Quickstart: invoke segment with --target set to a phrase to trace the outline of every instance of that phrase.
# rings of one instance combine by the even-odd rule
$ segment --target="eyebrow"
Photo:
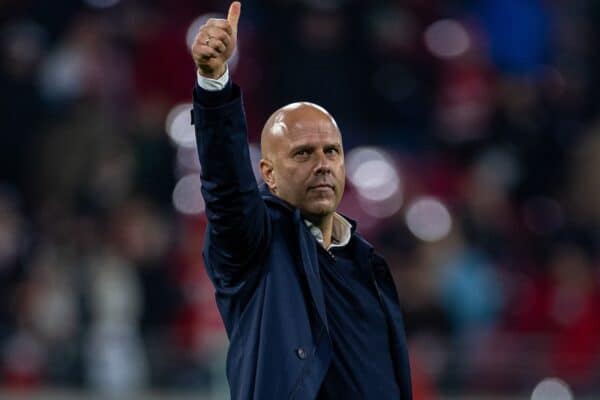
[[[316,148],[321,147],[311,144],[298,144],[300,145],[293,146],[290,151],[292,154],[298,151],[303,150],[313,150]],[[323,145],[322,147],[327,149],[328,148],[334,148],[338,150],[342,150],[342,145],[339,143],[331,142],[333,143],[328,143]]]

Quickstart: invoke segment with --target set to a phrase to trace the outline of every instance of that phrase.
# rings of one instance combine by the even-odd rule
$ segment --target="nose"
[[[331,162],[328,158],[324,152],[319,152],[317,161],[315,169],[315,175],[324,175],[331,174],[332,171],[331,166]]]

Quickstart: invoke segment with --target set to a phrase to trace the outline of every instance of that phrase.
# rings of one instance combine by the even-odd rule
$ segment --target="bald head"
[[[307,102],[299,102],[285,106],[273,113],[264,126],[261,138],[262,158],[260,162],[261,175],[271,192],[300,209],[303,214],[317,224],[321,218],[330,219],[338,206],[344,190],[345,180],[345,170],[341,134],[333,117],[323,107]]]
[[[298,133],[308,130],[316,132],[335,131],[341,137],[340,131],[334,118],[322,107],[316,104],[308,102],[295,102],[287,105],[275,111],[268,119],[263,128],[261,136],[261,150],[263,159],[273,160],[282,149],[290,140],[294,140]]]

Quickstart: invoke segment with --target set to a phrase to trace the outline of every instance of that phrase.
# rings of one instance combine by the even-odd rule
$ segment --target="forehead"
[[[326,120],[308,120],[304,121],[299,121],[293,124],[288,125],[286,136],[287,142],[293,145],[301,143],[337,143],[341,142],[341,137],[339,131],[331,123]]]
[[[276,121],[274,126],[274,130],[279,130],[281,135],[285,137],[287,142],[291,143],[304,142],[308,141],[313,142],[341,142],[341,135],[338,127],[334,119],[323,109],[317,106],[291,108],[295,105],[290,105],[288,110],[282,114],[282,118]]]

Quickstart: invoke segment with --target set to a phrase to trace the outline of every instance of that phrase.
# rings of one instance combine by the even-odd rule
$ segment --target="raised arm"
[[[269,241],[269,225],[267,212],[251,168],[247,138],[247,131],[240,89],[230,82],[222,82],[227,70],[227,61],[235,49],[237,38],[237,27],[240,14],[240,2],[233,2],[230,7],[227,19],[211,19],[201,27],[192,48],[192,55],[198,69],[198,80],[201,85],[195,86],[193,115],[201,169],[202,192],[206,205],[206,213],[209,221],[205,248],[205,259],[209,272],[218,284],[227,285],[235,284],[254,265]]]

